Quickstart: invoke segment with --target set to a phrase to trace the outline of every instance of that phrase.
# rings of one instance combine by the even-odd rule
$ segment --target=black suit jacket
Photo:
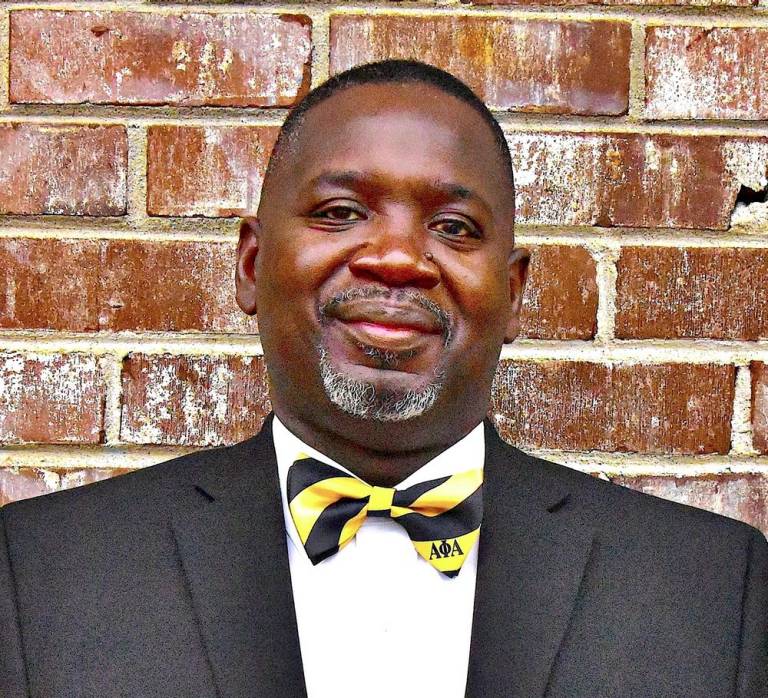
[[[1,510],[4,534],[0,546],[0,693],[4,698],[145,697],[297,698],[305,695],[270,419],[258,436],[234,446],[190,455],[100,483],[8,505]],[[768,695],[768,545],[761,534],[742,523],[627,490],[528,455],[503,443],[486,423],[485,517],[481,535],[467,693],[471,697],[630,698],[763,698]]]

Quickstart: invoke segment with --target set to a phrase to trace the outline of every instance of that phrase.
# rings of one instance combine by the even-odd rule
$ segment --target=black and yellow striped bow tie
[[[482,516],[482,468],[417,484],[402,490],[372,486],[336,468],[309,457],[301,457],[288,469],[287,490],[290,513],[309,558],[314,565],[334,554],[348,543],[358,531],[366,516],[391,517],[405,528],[417,552],[434,567],[448,577],[456,576],[478,538]]]

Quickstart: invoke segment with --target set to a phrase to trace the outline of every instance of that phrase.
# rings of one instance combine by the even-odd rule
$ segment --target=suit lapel
[[[486,421],[486,459],[484,483],[485,514],[481,532],[467,691],[468,698],[502,695],[512,698],[537,698],[544,695],[556,655],[566,632],[592,543],[592,529],[573,518],[564,504],[568,497],[568,488],[556,478],[546,478],[525,455],[501,441],[490,423]]]
[[[284,521],[271,430],[270,418],[260,433],[252,439],[229,449],[216,452],[209,467],[191,477],[188,496],[181,507],[173,513],[173,529],[195,613],[219,694],[223,698],[246,696],[257,698],[299,698],[306,695],[288,562]]]
[[[246,696],[257,698],[303,698],[306,694],[287,554],[285,530],[271,430],[270,418],[259,434],[251,440],[212,454],[208,468],[190,475],[187,496],[172,514],[173,530],[193,606],[220,697]],[[556,479],[543,477],[523,454],[501,441],[490,423],[486,421],[485,512],[481,536],[467,690],[468,698],[502,695],[512,698],[538,698],[544,694],[554,661],[568,626],[592,543],[592,530],[570,516],[564,505],[569,491]]]

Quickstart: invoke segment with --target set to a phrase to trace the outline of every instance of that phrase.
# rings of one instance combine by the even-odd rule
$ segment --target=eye
[[[433,221],[432,227],[442,234],[452,238],[480,238],[481,234],[477,226],[466,220],[454,218]]]
[[[338,204],[334,204],[310,214],[312,218],[320,218],[328,221],[341,222],[351,222],[357,220],[361,220],[365,218],[365,213],[349,205]]]

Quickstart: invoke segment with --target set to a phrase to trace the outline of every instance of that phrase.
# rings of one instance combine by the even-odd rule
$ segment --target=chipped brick
[[[233,241],[209,242],[118,240],[72,240],[9,238],[0,240],[0,327],[16,329],[51,329],[73,331],[120,330],[141,331],[187,331],[256,333],[256,321],[242,313],[235,303],[234,278],[236,246]]]
[[[70,470],[58,469],[60,480],[60,489],[68,489],[83,486],[122,475],[134,471],[130,468],[91,468],[74,469]]]
[[[574,6],[594,5],[615,6],[640,6],[657,7],[661,6],[700,7],[751,7],[755,4],[755,0],[467,0],[467,4],[482,5],[521,5]]]
[[[11,502],[48,494],[58,489],[60,482],[58,474],[44,469],[23,467],[0,468],[0,507]]]
[[[752,396],[751,417],[754,447],[763,454],[768,453],[768,364],[758,361],[753,361],[750,365],[752,384]]]
[[[521,336],[539,339],[591,339],[596,330],[596,315],[598,299],[595,262],[587,250],[577,247],[554,245],[530,246],[531,254],[529,276],[524,293],[521,317]]]
[[[98,305],[100,262],[100,242],[88,240],[15,239],[0,239],[0,327],[15,329],[44,329],[78,331],[92,331],[98,329]]]
[[[727,229],[737,195],[743,184],[759,191],[764,185],[768,163],[768,139],[650,134],[613,134],[516,132],[508,135],[518,188],[517,211],[519,224],[578,225],[680,228]]]
[[[768,477],[760,474],[750,474],[724,473],[715,475],[689,476],[674,477],[668,476],[621,476],[612,478],[613,481],[636,490],[710,511],[743,521],[760,529],[768,536]]]
[[[153,242],[112,240],[104,242],[104,269],[101,280],[100,325],[103,329],[122,330],[235,332],[253,333],[257,330],[255,320],[245,315],[236,305],[234,279],[236,252],[233,242]]]

